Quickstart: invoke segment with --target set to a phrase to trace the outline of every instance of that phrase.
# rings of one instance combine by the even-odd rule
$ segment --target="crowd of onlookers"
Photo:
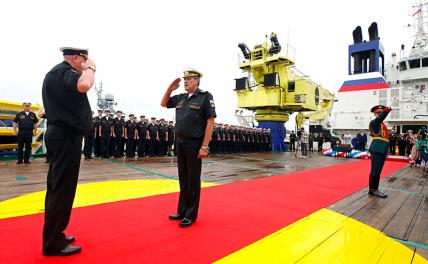
[[[397,155],[410,157],[417,162],[426,160],[425,153],[427,152],[428,146],[427,130],[423,127],[417,131],[408,130],[407,132],[403,133],[397,133],[394,129],[390,130],[389,135],[389,155]],[[353,149],[365,151],[367,140],[367,135],[362,131],[361,131],[354,137],[348,132],[342,135],[342,143],[352,145]]]

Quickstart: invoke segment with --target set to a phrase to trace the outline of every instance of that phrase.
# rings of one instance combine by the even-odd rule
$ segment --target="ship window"
[[[428,58],[422,58],[422,67],[428,67]]]
[[[392,107],[399,107],[399,100],[393,100],[392,103]]]
[[[407,70],[407,66],[405,61],[403,61],[399,63],[400,71],[402,71]]]
[[[379,98],[387,98],[387,90],[380,90],[379,93]]]
[[[399,89],[391,89],[391,97],[398,97],[399,95]]]
[[[382,105],[387,105],[387,99],[379,99],[379,104]]]
[[[294,92],[295,90],[295,82],[289,82],[288,85],[288,92]]]
[[[399,117],[399,110],[397,109],[393,109],[391,112],[391,118],[394,119],[399,119],[400,115]]]
[[[415,68],[419,68],[420,66],[420,59],[416,59],[412,60],[409,60],[409,66],[411,69]]]

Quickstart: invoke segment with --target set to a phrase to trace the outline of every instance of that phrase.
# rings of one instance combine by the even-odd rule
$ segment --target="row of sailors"
[[[271,150],[271,138],[270,129],[260,128],[247,127],[223,124],[216,124],[214,128],[212,136],[212,140],[210,144],[210,152],[216,154],[236,153],[253,152],[262,152]]]
[[[168,122],[163,119],[158,120],[153,116],[150,121],[144,115],[140,116],[140,121],[137,122],[137,118],[132,114],[129,115],[129,120],[125,121],[125,117],[121,111],[116,111],[116,116],[114,119],[109,110],[105,110],[105,114],[103,117],[101,109],[97,116],[92,118],[85,136],[85,141],[84,154],[86,159],[92,159],[92,151],[98,157],[108,158],[112,156],[117,157],[124,157],[126,152],[126,157],[135,157],[136,153],[139,157],[150,156],[160,156],[171,155],[172,146],[174,141],[174,128],[172,120]]]
[[[93,117],[89,124],[85,139],[84,153],[85,159],[92,159],[92,153],[97,157],[109,158],[113,156],[116,157],[125,157],[166,156],[164,155],[172,156],[173,152],[175,138],[173,121],[168,122],[164,119],[157,120],[154,116],[149,120],[142,114],[139,122],[133,114],[129,114],[129,118],[126,122],[122,111],[116,111],[116,118],[108,109],[104,111],[104,116],[102,110],[98,110],[98,116]],[[216,124],[213,130],[212,140],[210,144],[210,152],[214,154],[238,153],[267,151],[271,150],[270,129],[254,128],[223,124]]]

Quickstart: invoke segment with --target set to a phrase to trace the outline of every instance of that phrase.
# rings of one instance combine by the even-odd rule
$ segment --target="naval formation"
[[[42,252],[44,256],[67,256],[81,252],[81,246],[72,245],[76,237],[65,234],[70,218],[78,180],[83,138],[85,143],[83,150],[86,161],[94,156],[103,158],[118,157],[137,157],[175,155],[177,159],[180,193],[176,212],[167,217],[173,221],[179,221],[178,226],[184,228],[189,227],[197,221],[201,188],[201,179],[202,159],[206,158],[209,152],[221,154],[271,151],[271,135],[269,129],[254,128],[215,123],[216,114],[214,99],[211,93],[200,88],[202,73],[194,69],[186,69],[182,78],[177,78],[168,86],[160,103],[162,107],[175,108],[176,122],[153,118],[149,120],[142,114],[138,122],[133,114],[129,115],[127,121],[121,111],[117,111],[114,116],[109,110],[99,111],[97,116],[93,117],[87,95],[95,80],[96,64],[89,58],[87,49],[65,47],[60,49],[65,60],[54,67],[46,74],[41,92],[45,111],[38,115],[47,119],[47,128],[44,136],[49,162],[43,232]],[[392,108],[380,105],[372,108],[375,117],[370,123],[369,128],[373,141],[369,149],[372,157],[369,178],[369,194],[383,198],[388,197],[378,190],[380,176],[389,148],[389,132],[384,120]],[[13,124],[18,140],[18,163],[30,163],[31,140],[37,131],[38,118],[30,110],[31,103],[25,102],[23,111],[17,114]],[[303,154],[307,153],[308,146],[311,151],[311,135],[301,129],[299,138]],[[172,95],[183,78],[185,93]],[[290,141],[295,141],[296,136],[293,132]]]

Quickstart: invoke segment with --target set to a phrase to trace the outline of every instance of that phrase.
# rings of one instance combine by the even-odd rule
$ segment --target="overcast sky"
[[[41,89],[44,76],[53,66],[62,61],[62,55],[58,49],[62,46],[89,47],[90,56],[97,64],[96,82],[102,81],[105,92],[114,93],[119,109],[128,113],[141,114],[172,119],[175,111],[160,108],[160,101],[165,89],[174,78],[182,76],[182,71],[187,65],[202,72],[201,88],[210,91],[214,97],[219,122],[236,123],[234,114],[238,101],[234,92],[234,78],[244,76],[238,67],[238,42],[244,42],[251,48],[265,40],[265,35],[275,31],[283,47],[287,41],[296,49],[296,64],[299,69],[329,90],[337,92],[347,74],[347,50],[352,41],[352,31],[358,25],[362,26],[364,39],[368,39],[367,27],[374,21],[378,22],[379,34],[388,59],[393,51],[398,53],[401,42],[410,45],[412,31],[404,27],[413,21],[411,7],[414,1],[361,0],[357,1],[309,1],[301,0],[291,1],[255,0],[223,1],[186,0],[152,1],[63,1],[59,0],[45,1],[26,1],[14,0],[0,2],[1,47],[0,80],[0,100],[41,102]],[[92,89],[89,93],[92,108],[96,109],[96,92]],[[183,86],[177,90],[183,92]]]

